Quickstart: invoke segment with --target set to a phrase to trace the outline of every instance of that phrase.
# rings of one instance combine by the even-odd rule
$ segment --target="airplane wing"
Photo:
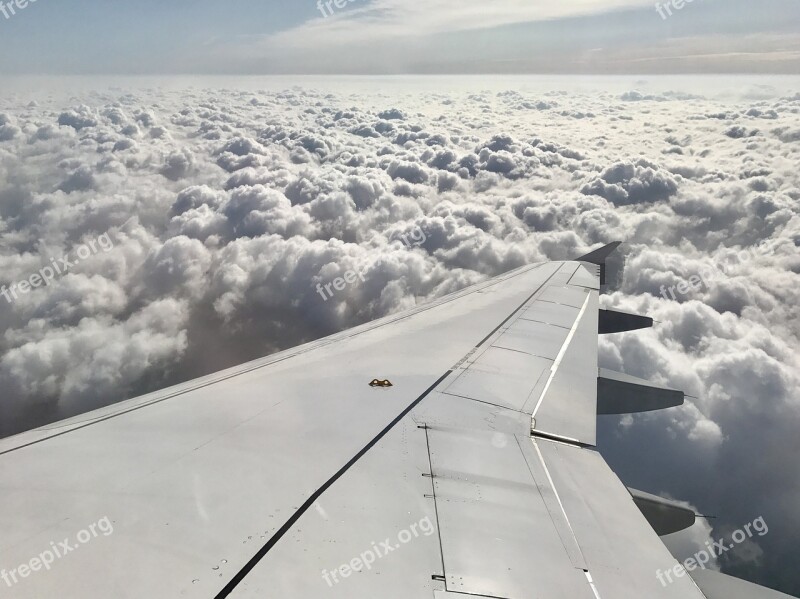
[[[664,584],[656,575],[677,565],[654,531],[681,528],[688,515],[654,497],[626,489],[595,449],[598,405],[602,412],[677,406],[676,390],[650,388],[642,404],[631,405],[646,383],[626,376],[604,376],[597,368],[597,331],[641,328],[641,317],[598,311],[598,296],[609,246],[579,260],[530,265],[415,309],[225,371],[24,434],[0,442],[0,596],[18,598],[269,598],[570,598],[703,598],[703,593],[688,575]]]

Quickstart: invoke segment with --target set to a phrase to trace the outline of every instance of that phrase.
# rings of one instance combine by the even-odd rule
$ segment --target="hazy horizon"
[[[655,3],[645,0],[573,0],[556,4],[521,0],[499,0],[490,4],[476,0],[435,0],[417,4],[392,0],[353,0],[332,12],[313,0],[299,2],[240,0],[235,5],[208,0],[165,4],[148,0],[129,6],[123,3],[78,0],[68,5],[40,0],[10,14],[0,14],[0,74],[128,74],[459,74],[615,74],[800,73],[800,3],[795,0],[767,0],[757,5],[745,0],[695,0],[676,10],[671,1]]]

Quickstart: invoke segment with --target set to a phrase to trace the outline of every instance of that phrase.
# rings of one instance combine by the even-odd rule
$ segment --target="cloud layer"
[[[17,283],[107,232],[114,248],[92,253],[61,275],[10,302],[0,297],[2,336],[0,426],[4,435],[240,362],[415,305],[532,261],[573,257],[599,243],[625,239],[624,276],[603,300],[606,305],[651,315],[660,322],[654,330],[602,338],[602,365],[682,388],[695,397],[679,410],[601,422],[602,451],[629,485],[689,501],[704,513],[716,514],[714,539],[763,515],[772,533],[726,555],[720,566],[790,592],[800,592],[793,541],[800,536],[800,479],[795,465],[800,421],[800,251],[800,93],[744,85],[736,98],[698,93],[697,88],[661,89],[645,81],[623,88],[521,90],[472,80],[450,86],[358,89],[347,84],[255,91],[217,87],[159,91],[139,87],[26,98],[0,97],[0,220],[2,285]],[[325,300],[317,289],[350,271],[365,275]],[[418,244],[405,243],[417,230],[425,233]]]

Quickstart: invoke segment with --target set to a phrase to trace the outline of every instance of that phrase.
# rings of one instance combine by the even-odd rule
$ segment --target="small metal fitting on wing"
[[[391,387],[394,385],[388,380],[384,380],[374,379],[368,384],[372,387]]]

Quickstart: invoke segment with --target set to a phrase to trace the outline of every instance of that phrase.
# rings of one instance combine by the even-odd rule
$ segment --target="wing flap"
[[[562,505],[601,597],[655,597],[667,599],[705,599],[689,578],[676,579],[672,585],[661,585],[656,574],[675,566],[676,562],[667,549],[654,535],[652,529],[635,504],[630,494],[598,453],[590,449],[535,438],[530,441],[537,447],[552,478],[553,487],[558,493]]]
[[[503,433],[431,429],[430,434],[430,452],[447,590],[453,592],[511,598],[564,596],[591,599],[592,594],[582,570],[573,564],[542,495],[548,488],[538,486],[531,474],[516,436]]]

